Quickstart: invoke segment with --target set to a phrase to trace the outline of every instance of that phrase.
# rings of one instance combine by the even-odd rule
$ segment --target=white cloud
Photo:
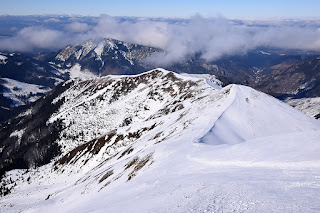
[[[249,26],[242,24],[236,24],[222,17],[212,18],[204,18],[200,16],[195,16],[186,21],[177,23],[141,21],[135,23],[127,22],[120,22],[109,16],[102,16],[98,24],[95,28],[96,35],[103,37],[110,37],[129,42],[141,44],[160,48],[165,50],[166,54],[160,53],[156,54],[149,58],[150,62],[160,64],[167,64],[182,60],[186,57],[200,52],[201,57],[209,61],[218,59],[227,55],[244,54],[248,51],[262,46],[264,47],[320,51],[320,33],[318,29],[313,26],[301,26],[301,22],[296,26],[294,21],[290,22],[290,27],[286,26],[289,21],[273,21],[271,25],[258,26],[258,25]]]
[[[57,30],[53,30],[40,27],[26,27],[19,31],[16,35],[12,37],[6,38],[0,40],[0,45],[1,49],[12,51],[32,52],[32,51],[40,49],[55,49],[63,47],[67,43],[72,39],[67,37],[66,38],[65,33]]]
[[[168,27],[170,36],[166,45],[163,47],[167,53],[166,55],[160,54],[149,59],[153,62],[170,63],[183,59],[185,56],[200,53],[201,57],[209,61],[218,59],[223,56],[238,54],[244,54],[248,51],[260,47],[265,47],[289,49],[310,50],[320,51],[320,33],[316,28],[310,27],[305,27],[293,26],[289,27],[283,26],[268,26],[258,27],[234,24],[223,18],[206,19],[195,15],[189,22],[177,26],[173,25]]]
[[[71,24],[66,25],[65,29],[68,31],[73,32],[79,33],[86,32],[90,29],[89,25],[85,23],[75,22],[73,23],[69,23]]]
[[[309,20],[305,21],[312,24],[303,24],[303,20],[295,21],[273,21],[269,25],[265,21],[261,26],[258,21],[254,21],[254,24],[246,25],[246,21],[242,22],[230,21],[222,17],[212,18],[204,18],[200,16],[195,16],[188,20],[178,22],[160,21],[151,21],[147,19],[132,21],[121,21],[110,16],[102,15],[96,25],[91,27],[87,24],[76,21],[65,25],[66,31],[54,30],[38,27],[28,27],[21,30],[14,36],[10,38],[5,38],[0,40],[0,49],[6,49],[12,51],[32,51],[40,49],[51,49],[55,50],[69,44],[79,43],[88,39],[96,39],[108,37],[133,43],[160,48],[165,50],[165,54],[156,54],[149,58],[150,62],[161,64],[167,64],[182,60],[186,57],[198,53],[203,58],[207,60],[215,60],[226,55],[243,54],[250,50],[263,46],[267,47],[288,49],[311,50],[320,51],[320,30],[317,24]]]
[[[168,23],[162,22],[155,22],[142,20],[134,23],[128,21],[122,22],[118,21],[110,16],[102,15],[97,25],[94,29],[95,35],[102,38],[108,37],[129,42],[140,44],[148,46],[163,48],[168,41],[169,36],[168,27]]]
[[[59,19],[55,18],[52,18],[44,20],[44,22],[49,22],[58,23],[61,21]]]

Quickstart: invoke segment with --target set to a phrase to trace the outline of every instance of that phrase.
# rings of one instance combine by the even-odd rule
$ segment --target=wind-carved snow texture
[[[209,76],[192,76],[180,75],[160,69],[156,69],[139,75],[131,76],[109,76],[93,80],[82,81],[76,80],[71,87],[52,101],[65,101],[49,120],[48,124],[58,119],[65,124],[58,141],[63,151],[49,164],[29,171],[15,170],[8,172],[2,181],[11,187],[10,177],[19,187],[13,187],[11,194],[1,198],[0,208],[7,212],[108,212],[300,212],[317,212],[320,208],[320,156],[320,123],[295,109],[269,96],[245,86],[231,85],[222,88],[211,82],[218,82]]]
[[[235,144],[257,138],[266,137],[274,135],[284,134],[299,131],[317,130],[313,128],[303,126],[298,119],[290,122],[288,126],[288,117],[296,113],[296,110],[292,109],[287,109],[283,103],[279,102],[273,103],[274,101],[265,94],[260,94],[245,87],[234,86],[234,88],[230,91],[230,95],[233,99],[232,103],[224,112],[215,123],[211,130],[201,140],[202,142],[216,145],[223,144]],[[275,118],[271,116],[273,114],[278,115],[276,123],[273,123]],[[241,109],[241,113],[239,113],[239,109]],[[226,139],[225,135],[229,135]],[[270,107],[272,102],[273,107]],[[227,126],[230,128],[225,128]]]

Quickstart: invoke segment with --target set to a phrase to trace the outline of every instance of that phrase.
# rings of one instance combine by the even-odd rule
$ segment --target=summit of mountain
[[[74,79],[61,84],[49,94],[37,101],[27,110],[1,125],[0,134],[2,171],[6,171],[1,181],[3,197],[0,206],[6,212],[32,211],[87,212],[203,212],[207,211],[234,212],[267,212],[271,209],[277,212],[287,209],[291,212],[311,212],[319,207],[319,186],[316,181],[319,174],[320,122],[268,95],[246,86],[232,84],[222,87],[222,83],[211,75],[201,75],[179,74],[158,68],[138,75],[111,75],[99,78],[86,80]]]

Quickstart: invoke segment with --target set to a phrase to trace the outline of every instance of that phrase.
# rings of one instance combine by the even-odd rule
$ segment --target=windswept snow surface
[[[320,122],[267,95],[245,86],[230,85],[223,88],[209,85],[205,79],[175,74],[161,69],[157,69],[137,76],[111,76],[95,80],[77,83],[54,101],[66,100],[57,113],[52,116],[50,122],[59,119],[64,120],[72,131],[63,133],[68,140],[61,139],[60,145],[64,147],[63,154],[51,163],[28,172],[20,170],[10,171],[6,178],[12,178],[18,185],[11,194],[1,198],[0,207],[4,212],[168,212],[320,212]],[[100,138],[87,143],[72,140],[72,136],[89,127],[93,131],[105,129],[93,137]],[[133,86],[128,91],[115,97],[113,92],[118,88],[127,89],[124,84]],[[133,119],[125,125],[119,124],[131,115]],[[83,109],[85,103],[90,104]]]
[[[207,74],[191,74],[183,73],[180,75],[191,77],[197,78],[204,79],[206,80],[207,84],[216,89],[221,89],[221,88],[223,84],[223,82],[222,82],[218,79],[217,79],[215,75]]]
[[[235,144],[250,140],[251,139],[257,138],[303,131],[315,130],[317,129],[309,125],[302,125],[300,121],[305,116],[299,113],[295,109],[286,107],[282,103],[271,98],[266,94],[258,93],[250,88],[242,86],[234,86],[229,95],[233,100],[232,102],[215,123],[211,129],[201,140],[201,142],[214,145],[225,144]],[[287,119],[294,116],[296,119]],[[275,119],[274,116],[278,116]]]

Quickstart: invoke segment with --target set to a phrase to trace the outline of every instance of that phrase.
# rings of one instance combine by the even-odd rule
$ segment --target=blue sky
[[[5,0],[0,0],[0,15],[8,14],[13,15],[55,14],[72,14],[98,16],[101,14],[106,14],[114,16],[126,16],[181,17],[188,17],[196,14],[200,14],[204,16],[213,16],[222,15],[226,17],[319,17],[320,1],[318,0],[230,0],[156,0],[92,0]]]

